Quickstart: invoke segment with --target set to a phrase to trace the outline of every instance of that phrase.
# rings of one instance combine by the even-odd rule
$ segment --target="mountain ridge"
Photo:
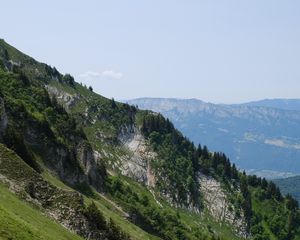
[[[282,196],[278,188],[271,182],[238,171],[225,154],[218,152],[210,152],[206,147],[196,146],[160,114],[139,110],[133,106],[108,99],[77,83],[70,74],[61,74],[53,67],[38,62],[0,40],[0,142],[0,182],[16,198],[33,207],[71,232],[85,239],[168,239],[173,240],[192,239],[266,239],[299,239],[300,234],[297,220],[300,216],[298,207],[292,198]],[[8,227],[6,222],[0,221],[1,227],[9,237],[17,234],[16,230]],[[10,207],[6,209],[13,215]],[[289,221],[282,216],[289,216]]]
[[[200,100],[164,99],[156,99],[146,98],[126,102],[139,106],[142,110],[146,108],[161,113],[174,122],[177,127],[195,143],[204,143],[214,150],[221,150],[227,153],[231,159],[243,169],[268,170],[284,172],[291,172],[295,174],[299,173],[300,169],[294,159],[300,156],[298,148],[300,141],[298,124],[300,115],[300,111],[282,109],[271,107],[255,106],[244,104],[229,105],[206,103]],[[260,152],[264,155],[259,161],[252,162],[258,156],[252,155],[256,152]],[[284,159],[283,163],[280,159]]]
[[[287,110],[296,111],[300,111],[300,99],[279,98],[273,98],[275,99],[264,99],[256,101],[251,101],[246,103],[242,103],[245,105],[252,106],[260,106],[277,108]]]

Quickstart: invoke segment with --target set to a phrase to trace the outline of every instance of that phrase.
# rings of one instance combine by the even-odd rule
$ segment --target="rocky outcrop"
[[[51,130],[47,131],[44,126],[40,126],[39,122],[33,120],[28,122],[24,134],[24,138],[26,145],[39,154],[44,163],[51,171],[55,172],[57,176],[66,183],[73,186],[84,183],[88,183],[94,187],[99,191],[103,191],[104,180],[106,173],[105,168],[101,163],[101,159],[95,159],[94,152],[90,144],[85,139],[78,136],[71,136],[73,140],[69,147],[57,143],[55,138]]]
[[[76,176],[74,179],[74,175],[71,179],[67,179],[69,183],[73,179],[80,182],[84,180],[93,186],[99,191],[103,191],[103,184],[106,173],[105,168],[101,160],[101,155],[94,151],[91,146],[87,141],[81,139],[77,139],[77,145],[75,149],[75,157],[81,168],[84,172],[84,176]],[[45,87],[49,95],[56,98],[58,102],[64,106],[67,111],[77,103],[81,98],[80,94],[71,94],[63,90],[61,90],[53,86],[47,85]],[[67,178],[70,175],[66,175]],[[57,168],[60,169],[65,169],[63,168]]]
[[[87,142],[84,141],[79,144],[78,144],[76,152],[76,157],[80,165],[88,179],[89,184],[95,187],[98,191],[102,191],[106,175],[105,167],[104,166],[102,162],[101,155],[97,154],[97,152],[93,151],[91,145]]]
[[[232,226],[237,235],[241,236],[246,238],[248,236],[247,231],[247,225],[243,213],[242,209],[235,209],[234,205],[230,202],[226,192],[222,186],[220,182],[213,178],[199,173],[200,192],[201,191],[206,209],[213,218],[220,223],[224,222]],[[235,191],[239,191],[238,189]],[[236,213],[239,212],[239,214]]]
[[[156,158],[156,153],[152,151],[150,147],[144,137],[141,133],[140,130],[133,126],[124,128],[118,136],[119,140],[122,144],[128,151],[128,156],[123,156],[120,168],[123,175],[130,177],[140,182],[144,183],[148,186],[153,187],[155,186],[155,178],[154,173],[151,167],[151,162]]]
[[[156,182],[156,178],[154,170],[152,166],[152,162],[156,160],[157,153],[152,150],[147,141],[138,128],[134,126],[127,126],[122,129],[118,137],[118,139],[122,144],[128,151],[128,153],[126,156],[122,156],[120,163],[120,169],[122,174],[143,183],[149,187],[151,192],[153,195],[156,202],[160,205],[159,201],[156,198],[155,193],[150,189],[155,187]],[[183,208],[195,213],[200,213],[199,206],[193,204],[189,196],[187,196],[187,204],[182,204],[176,203],[170,193],[164,192],[159,192],[159,197],[163,198],[168,202],[175,208]]]
[[[80,100],[80,94],[73,94],[73,95],[64,91],[60,90],[54,86],[46,85],[45,87],[49,95],[55,97],[59,103],[63,104],[65,106],[66,110],[70,109],[73,106]]]
[[[0,182],[4,182],[8,186],[10,190],[18,195],[25,200],[33,204],[51,218],[54,219],[66,228],[75,233],[87,239],[105,239],[103,229],[99,229],[93,222],[93,219],[90,219],[85,207],[83,197],[78,192],[60,189],[46,181],[13,152],[0,144]]]

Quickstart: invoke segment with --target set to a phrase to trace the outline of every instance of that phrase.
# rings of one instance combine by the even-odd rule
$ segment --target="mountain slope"
[[[71,233],[62,226],[49,219],[40,213],[41,212],[28,204],[25,203],[19,199],[7,189],[7,187],[0,184],[0,233],[1,239],[66,239],[83,239],[76,235]]]
[[[142,109],[150,109],[154,111],[159,112],[170,119],[175,125],[179,129],[195,143],[205,144],[215,151],[223,151],[227,153],[231,160],[243,169],[268,170],[283,172],[300,173],[300,163],[294,160],[300,158],[300,141],[299,137],[300,131],[299,125],[300,117],[300,112],[258,106],[236,105],[219,105],[207,103],[194,99],[187,100],[171,99],[156,99],[146,98],[127,101],[131,104],[137,105]]]
[[[15,49],[4,42],[0,41],[0,140],[5,145],[0,145],[0,180],[17,198],[35,208],[49,218],[62,225],[72,233],[87,239],[224,239],[299,239],[299,209],[292,198],[283,198],[274,184],[262,179],[239,172],[223,153],[210,153],[206,147],[196,146],[180,133],[171,122],[159,114],[148,111],[141,111],[132,106],[107,99],[78,84],[69,74],[62,75],[54,68],[38,62]]]
[[[274,183],[279,186],[280,189],[283,194],[289,194],[293,196],[299,203],[300,201],[300,176],[294,176],[296,177],[292,177],[280,179],[276,179],[275,178]]]

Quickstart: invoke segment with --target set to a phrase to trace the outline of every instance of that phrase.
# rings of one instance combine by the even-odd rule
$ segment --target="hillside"
[[[299,203],[300,201],[300,176],[294,176],[296,177],[292,177],[280,179],[276,179],[275,178],[274,183],[279,186],[280,189],[283,194],[289,194],[293,196]]]
[[[299,210],[296,201],[290,197],[285,198],[272,182],[239,172],[224,153],[210,152],[206,147],[196,146],[176,129],[170,121],[159,114],[149,111],[139,110],[133,106],[102,97],[85,86],[78,84],[70,74],[61,75],[54,67],[36,61],[1,40],[0,45],[0,143],[0,172],[1,192],[8,200],[1,198],[1,219],[7,217],[10,221],[1,221],[0,237],[4,239],[18,238],[39,239],[49,239],[49,230],[59,239],[78,237],[88,239],[165,239],[170,240],[195,239],[272,239],[276,240],[299,239]],[[29,216],[35,216],[47,229],[41,236],[39,223],[34,223]]]
[[[161,113],[172,121],[178,129],[191,139],[194,143],[206,145],[212,150],[226,152],[230,159],[241,168],[266,177],[286,177],[294,175],[300,172],[300,162],[294,161],[300,157],[300,141],[299,137],[300,131],[299,125],[300,115],[300,111],[294,111],[268,107],[263,106],[264,102],[259,102],[262,106],[256,106],[257,103],[237,105],[223,105],[207,103],[196,99],[162,99],[142,98],[126,102],[138,106],[142,109],[149,109]],[[277,104],[271,100],[267,103],[272,103]],[[278,103],[277,106],[283,105]]]

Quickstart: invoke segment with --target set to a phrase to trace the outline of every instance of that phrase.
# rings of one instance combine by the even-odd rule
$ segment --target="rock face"
[[[91,146],[83,137],[76,135],[69,136],[73,140],[69,147],[67,147],[61,144],[57,144],[51,131],[46,131],[37,121],[29,120],[24,131],[24,140],[29,147],[39,153],[45,164],[51,171],[55,172],[57,176],[65,182],[73,186],[78,184],[87,183],[95,187],[98,191],[102,191],[104,179],[106,175],[105,169],[101,164],[101,159],[95,159],[94,152]]]
[[[54,96],[58,101],[58,102],[63,103],[67,110],[71,107],[75,105],[80,99],[80,95],[79,94],[75,94],[73,95],[68,93],[64,91],[61,91],[55,87],[47,85],[45,87],[48,92],[50,96]]]
[[[132,127],[128,127],[120,133],[118,138],[122,145],[129,150],[128,156],[124,157],[121,162],[121,166],[120,168],[123,175],[130,177],[136,180],[145,184],[150,187],[155,187],[155,179],[154,174],[151,168],[151,161],[156,157],[156,153],[151,150],[144,137],[141,133],[140,130],[133,126]]]
[[[103,232],[94,226],[93,220],[89,218],[85,209],[83,197],[78,192],[60,189],[54,186],[46,181],[31,168],[27,165],[15,154],[10,150],[0,144],[0,182],[3,182],[8,185],[10,190],[17,194],[24,199],[32,203],[47,215],[58,222],[71,231],[87,239],[106,239],[103,236]]]
[[[230,202],[225,190],[222,187],[220,183],[215,179],[202,174],[199,175],[200,188],[202,195],[204,199],[205,206],[210,215],[218,222],[225,222],[232,226],[235,232],[240,236],[245,238],[248,236],[247,231],[247,226],[246,222],[244,218],[242,209],[235,209],[234,205]],[[238,210],[240,216],[237,215],[236,210]]]
[[[150,189],[155,187],[156,182],[156,178],[154,170],[151,166],[151,162],[155,161],[157,157],[157,153],[151,150],[149,144],[138,128],[134,126],[128,126],[123,129],[119,135],[118,139],[122,144],[128,151],[128,156],[123,156],[120,162],[121,165],[119,167],[123,175],[127,176],[147,185]],[[190,200],[190,196],[188,196],[187,205],[175,203],[171,196],[167,193],[160,192],[162,193],[158,194],[167,201],[174,207],[179,208],[183,208],[187,209],[192,212],[200,213],[199,207],[194,205]],[[155,199],[155,196],[153,190],[152,192]],[[160,204],[159,201],[155,200]]]
[[[101,158],[96,154],[95,153],[89,143],[84,142],[82,142],[78,145],[76,153],[76,157],[82,168],[84,172],[85,176],[87,176],[87,181],[99,191],[102,191],[104,180],[106,176],[106,172],[104,167],[102,164]]]

